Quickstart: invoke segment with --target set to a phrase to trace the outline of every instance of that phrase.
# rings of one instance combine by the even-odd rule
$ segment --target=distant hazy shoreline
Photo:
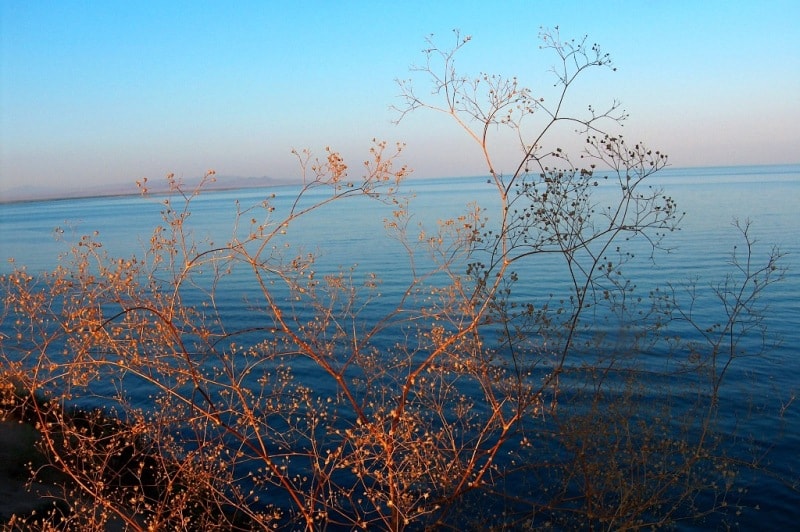
[[[140,192],[133,181],[129,183],[120,183],[92,186],[79,189],[69,188],[28,187],[21,185],[8,190],[0,191],[0,204],[7,203],[77,199],[96,197],[109,197],[138,195]],[[217,176],[216,182],[206,184],[203,189],[217,191],[247,188],[267,187],[294,184],[293,180],[268,177],[239,177]],[[165,179],[149,178],[146,186],[151,194],[167,193],[168,189]],[[181,180],[188,189],[199,184],[201,178]]]
[[[134,182],[100,185],[79,189],[64,187],[60,188],[28,187],[22,185],[6,190],[0,190],[0,204],[27,202],[67,200],[100,197],[119,197],[139,195],[139,191]],[[799,171],[800,163],[784,164],[774,164],[717,166],[685,167],[674,167],[668,166],[651,179],[655,182],[659,181],[658,177],[672,178],[687,172],[713,180],[717,176],[751,175],[754,169],[763,174],[793,174]],[[217,176],[216,182],[206,184],[203,189],[210,191],[219,191],[292,185],[301,185],[299,179],[275,178],[267,176],[257,177]],[[151,194],[162,194],[169,191],[164,178],[149,178],[148,189]],[[424,177],[411,175],[409,180],[444,179],[468,176]],[[193,187],[200,183],[201,177],[182,180],[186,188]]]

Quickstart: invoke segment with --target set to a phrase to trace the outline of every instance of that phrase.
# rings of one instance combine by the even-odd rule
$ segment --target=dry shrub
[[[555,98],[543,99],[512,78],[484,75],[471,79],[456,74],[453,55],[470,40],[457,35],[455,48],[443,51],[431,42],[419,72],[434,82],[434,102],[417,97],[410,80],[401,83],[405,103],[400,116],[424,107],[449,115],[474,139],[486,162],[499,207],[488,212],[475,205],[433,227],[415,227],[410,201],[398,191],[409,170],[394,167],[401,150],[377,142],[357,179],[333,149],[318,161],[307,152],[296,153],[304,178],[298,196],[281,208],[273,196],[253,208],[239,208],[229,238],[221,244],[197,237],[192,229],[192,205],[213,172],[194,190],[169,177],[170,195],[163,199],[163,223],[154,230],[143,257],[109,257],[96,235],[82,238],[54,271],[35,277],[22,268],[3,276],[3,370],[23,413],[43,433],[41,448],[60,475],[64,505],[49,521],[58,529],[102,529],[112,522],[130,529],[419,528],[591,527],[611,529],[659,527],[724,509],[730,502],[732,462],[721,453],[716,423],[725,373],[738,355],[737,341],[763,324],[754,301],[781,273],[774,250],[763,267],[755,267],[746,226],[747,258],[733,257],[738,276],[716,287],[727,318],[706,331],[669,286],[641,296],[622,272],[637,247],[654,256],[683,216],[667,193],[648,186],[650,176],[666,165],[665,155],[604,131],[624,118],[615,102],[606,111],[566,112],[565,95],[588,70],[613,67],[609,56],[584,41],[561,41],[556,31],[542,33],[543,44],[557,55]],[[294,225],[340,201],[380,201],[389,207],[385,228],[407,253],[410,279],[394,300],[385,301],[379,276],[342,265],[339,271],[316,273],[316,255],[287,245]],[[522,151],[511,174],[501,174],[489,142],[496,131],[510,132]],[[558,266],[563,283],[533,297],[516,289],[539,264]],[[566,126],[585,136],[585,149],[574,163],[562,148],[544,149],[553,131]],[[229,290],[241,290],[250,325],[235,321],[218,302]],[[652,364],[642,355],[658,347],[666,359],[690,360],[673,371]],[[702,343],[692,343],[669,332],[677,321],[698,329]],[[603,315],[618,328],[615,339],[597,325]],[[132,389],[148,395],[147,405],[128,397]]]

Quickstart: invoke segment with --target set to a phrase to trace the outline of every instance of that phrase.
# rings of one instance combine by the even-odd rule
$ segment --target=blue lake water
[[[787,269],[784,281],[767,289],[763,301],[770,307],[767,317],[768,333],[782,343],[761,357],[737,361],[725,399],[735,402],[737,395],[750,397],[764,409],[762,414],[747,418],[744,432],[758,435],[759,443],[771,447],[770,467],[783,476],[799,478],[800,470],[800,397],[780,416],[780,408],[800,392],[800,264],[800,166],[786,166],[667,169],[652,177],[652,184],[661,185],[686,213],[679,232],[670,233],[665,243],[671,252],[657,254],[653,263],[644,256],[628,265],[626,272],[643,291],[669,282],[680,284],[694,278],[702,288],[723,279],[731,272],[730,253],[743,242],[732,223],[735,219],[751,221],[751,233],[755,240],[755,260],[765,260],[774,244],[785,253],[781,265]],[[98,231],[106,250],[113,256],[143,256],[152,228],[160,223],[161,199],[130,196],[0,204],[0,274],[11,270],[10,258],[33,274],[54,268],[58,259],[80,235]],[[408,279],[409,260],[398,242],[386,237],[383,220],[391,214],[391,206],[363,199],[353,199],[325,208],[289,227],[286,239],[295,250],[304,249],[320,255],[315,267],[320,273],[357,265],[357,271],[379,274],[385,307],[379,302],[369,308],[377,316],[390,307]],[[459,215],[470,202],[477,202],[490,213],[496,205],[493,188],[482,178],[407,180],[402,189],[415,195],[411,203],[414,220],[432,227],[437,219]],[[299,188],[285,186],[266,189],[229,190],[204,193],[193,202],[191,221],[196,235],[222,243],[229,239],[235,219],[235,203],[248,207],[274,193],[277,211],[287,208]],[[745,530],[769,523],[769,528],[792,528],[800,517],[800,496],[798,492],[761,476],[755,476],[742,502],[758,511],[745,512],[739,522]],[[541,293],[557,291],[562,280],[557,264],[544,261],[533,270],[518,272],[531,282],[519,285],[520,296],[535,298]],[[245,322],[249,315],[242,302],[249,285],[233,276],[218,304],[233,316]],[[699,296],[694,312],[713,322],[719,310],[711,296]],[[310,199],[322,199],[326,193],[319,190]],[[61,229],[62,239],[54,239],[54,229]],[[597,192],[602,203],[603,190]]]

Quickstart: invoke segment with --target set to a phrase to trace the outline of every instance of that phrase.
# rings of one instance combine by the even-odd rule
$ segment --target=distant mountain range
[[[118,183],[86,186],[82,188],[77,188],[73,186],[28,186],[20,185],[7,190],[0,191],[0,203],[22,201],[77,198],[84,197],[135,195],[140,193],[134,181],[127,183]],[[216,175],[216,181],[205,186],[204,190],[222,190],[276,186],[295,183],[288,179],[280,179],[267,176],[257,177],[225,176]],[[148,191],[153,194],[166,192],[168,187],[165,179],[148,179],[147,184]],[[181,180],[185,187],[190,189],[200,183],[200,177]]]

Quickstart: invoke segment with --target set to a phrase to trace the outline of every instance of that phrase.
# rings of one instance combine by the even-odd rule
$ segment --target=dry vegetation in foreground
[[[542,32],[543,47],[555,55],[555,88],[546,95],[532,92],[513,78],[482,74],[472,79],[456,73],[455,56],[470,41],[456,33],[455,47],[444,50],[431,41],[416,75],[433,84],[421,98],[411,80],[400,82],[405,102],[399,116],[427,108],[451,117],[475,142],[485,161],[500,207],[487,211],[475,205],[433,227],[417,227],[410,201],[399,192],[409,170],[396,164],[402,148],[376,142],[357,179],[333,149],[318,160],[305,151],[297,154],[304,181],[293,204],[282,211],[273,198],[240,211],[227,243],[198,240],[192,232],[192,203],[213,175],[191,190],[169,177],[170,194],[145,256],[111,257],[94,236],[83,237],[53,271],[34,277],[22,267],[2,277],[2,362],[4,414],[28,421],[42,434],[29,478],[64,488],[55,511],[7,520],[6,528],[24,528],[43,517],[56,529],[102,530],[110,526],[133,530],[346,529],[657,528],[707,518],[732,523],[736,518],[736,468],[750,465],[720,446],[719,422],[728,406],[720,393],[746,335],[764,333],[758,295],[782,276],[777,250],[758,265],[744,224],[743,245],[732,259],[732,276],[715,287],[721,321],[705,325],[670,285],[641,295],[624,273],[635,242],[656,256],[683,215],[666,192],[649,186],[649,178],[666,165],[666,156],[608,131],[625,118],[616,102],[604,110],[574,108],[566,96],[592,70],[614,68],[608,55],[584,40],[561,40],[557,32]],[[376,274],[349,268],[317,275],[314,256],[287,246],[286,229],[333,204],[358,198],[391,206],[385,229],[407,251],[410,279],[403,292],[387,303]],[[560,259],[565,292],[534,299],[517,290],[542,260]],[[249,279],[245,302],[260,325],[244,329],[217,305],[233,277]],[[560,147],[546,147],[556,130],[577,130],[585,149],[575,160]],[[494,147],[512,142],[521,148],[512,174],[499,174]],[[617,320],[626,339],[622,346],[593,327],[599,315]],[[674,364],[658,374],[641,359],[657,345]],[[132,403],[128,389],[147,390],[151,404]],[[599,189],[614,191],[608,203],[598,204]],[[678,323],[695,334],[681,338],[673,328]],[[105,406],[102,411],[84,408],[88,401]]]

